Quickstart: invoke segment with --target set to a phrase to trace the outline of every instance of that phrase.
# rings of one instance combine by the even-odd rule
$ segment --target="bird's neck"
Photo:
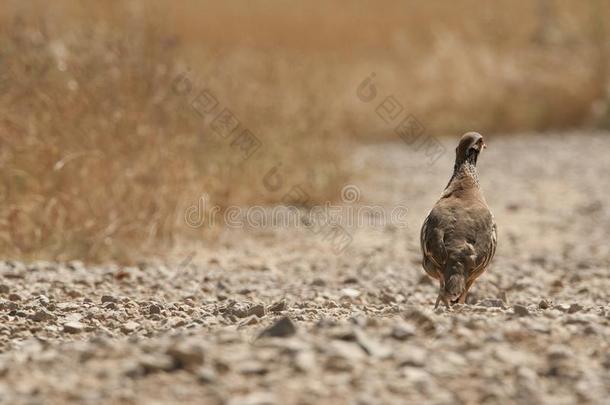
[[[476,166],[476,162],[471,161],[467,160],[459,164],[455,163],[452,178],[469,178],[473,180],[477,187],[479,186],[479,181],[478,172]]]
[[[476,160],[463,160],[465,161],[455,163],[453,174],[443,194],[448,195],[455,193],[462,193],[471,189],[479,190],[479,179],[476,167]]]

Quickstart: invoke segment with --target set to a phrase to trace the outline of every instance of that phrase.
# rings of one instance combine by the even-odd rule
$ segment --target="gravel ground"
[[[495,260],[474,286],[467,305],[433,309],[438,287],[425,276],[420,264],[419,226],[449,178],[452,165],[453,140],[445,140],[448,152],[434,165],[427,164],[425,155],[398,143],[352,149],[357,175],[352,182],[360,194],[358,203],[408,206],[408,227],[386,226],[350,228],[354,240],[343,254],[334,253],[332,244],[306,229],[226,230],[216,245],[182,247],[161,262],[146,262],[134,267],[88,266],[78,263],[0,263],[0,401],[4,403],[128,403],[287,404],[520,403],[605,403],[610,393],[610,246],[610,205],[606,197],[610,187],[610,134],[528,135],[490,139],[479,164],[482,186],[498,223],[499,243]]]

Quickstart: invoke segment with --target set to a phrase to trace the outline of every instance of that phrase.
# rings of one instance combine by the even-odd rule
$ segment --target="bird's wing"
[[[487,208],[485,211],[480,213],[475,221],[475,227],[476,235],[475,250],[476,254],[475,265],[469,272],[468,279],[477,278],[483,273],[495,254],[497,243],[497,227],[492,214]]]
[[[444,233],[447,229],[445,216],[441,213],[439,208],[435,207],[426,218],[421,230],[420,239],[424,260],[428,260],[433,264],[437,271],[441,271],[443,268],[447,260],[447,253],[444,242]]]

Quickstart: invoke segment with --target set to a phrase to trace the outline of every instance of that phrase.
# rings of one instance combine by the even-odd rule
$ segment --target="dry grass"
[[[334,198],[347,176],[343,162],[350,154],[346,143],[356,139],[371,141],[393,137],[393,132],[374,114],[374,105],[361,102],[356,96],[356,86],[373,71],[380,96],[394,95],[432,134],[453,134],[469,129],[492,132],[573,127],[601,123],[608,119],[608,33],[604,23],[610,16],[609,2],[601,0],[584,3],[557,1],[481,3],[467,0],[451,6],[447,3],[388,1],[382,6],[372,0],[347,3],[319,1],[296,3],[280,1],[185,2],[149,1],[86,3],[62,0],[50,11],[38,1],[22,2],[11,0],[0,5],[0,157],[2,185],[0,207],[0,252],[9,257],[128,261],[187,236],[203,237],[204,231],[194,232],[184,225],[184,210],[205,191],[214,203],[224,207],[230,204],[277,204],[292,185],[300,184],[311,194],[313,202]],[[202,118],[188,104],[203,90],[207,88],[223,108],[230,108],[244,127],[249,129],[263,142],[257,153],[245,162],[238,147],[211,132],[211,116]],[[261,183],[265,173],[280,162],[284,183],[281,189],[269,192]],[[174,79],[186,70],[193,86],[188,96],[171,90]]]

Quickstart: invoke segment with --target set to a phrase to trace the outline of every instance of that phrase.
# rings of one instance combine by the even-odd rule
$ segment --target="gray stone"
[[[214,383],[217,379],[217,374],[213,367],[204,366],[203,367],[199,367],[195,372],[195,374],[199,382],[205,384]]]
[[[395,325],[392,329],[391,336],[397,340],[403,341],[415,335],[417,329],[413,325],[406,323],[402,323]]]
[[[247,312],[247,316],[251,316],[254,315],[260,318],[264,317],[265,315],[265,306],[262,304],[255,304],[250,307]]]
[[[240,364],[238,371],[242,374],[247,375],[264,375],[268,373],[268,369],[262,362],[258,361],[246,361]]]
[[[478,302],[478,305],[489,308],[505,308],[504,301],[500,299],[488,298],[482,300]]]
[[[413,322],[419,329],[423,331],[427,334],[434,334],[436,331],[436,324],[431,316],[423,310],[412,308],[403,315],[406,320]]]
[[[75,334],[77,334],[83,332],[86,326],[82,323],[77,321],[68,321],[70,322],[66,322],[63,326],[64,331],[68,333]]]
[[[530,315],[529,311],[526,306],[518,304],[514,304],[513,307],[514,314],[521,317],[528,316]]]
[[[327,370],[340,372],[351,371],[356,367],[356,363],[362,360],[365,356],[364,352],[358,344],[339,340],[335,340],[330,343],[326,349],[328,352],[324,365]]]
[[[138,360],[139,365],[143,370],[145,374],[147,374],[164,371],[166,372],[174,369],[175,365],[172,357],[166,355],[160,354],[155,355],[151,354],[144,355]]]
[[[195,341],[180,341],[175,343],[167,349],[166,354],[173,358],[177,367],[193,370],[203,365],[205,358],[205,351],[203,346]]]
[[[23,300],[22,299],[20,295],[15,293],[12,293],[8,295],[8,299],[11,301],[16,302]]]
[[[149,313],[150,315],[159,314],[161,313],[161,308],[159,305],[155,304],[151,304],[149,308]]]
[[[285,300],[281,300],[272,304],[268,307],[268,311],[273,313],[277,313],[281,312],[285,310],[287,306]]]
[[[37,322],[40,322],[50,320],[55,318],[55,316],[51,313],[44,309],[42,309],[29,316],[29,318]]]
[[[296,328],[292,321],[288,317],[284,317],[274,323],[269,327],[260,333],[259,337],[290,337],[296,333]]]
[[[255,315],[248,316],[250,317],[245,318],[239,322],[239,326],[243,326],[254,325],[259,323],[259,317]]]
[[[356,341],[362,348],[365,352],[371,356],[383,359],[390,357],[392,353],[389,347],[367,336],[364,332],[360,330],[356,330],[355,333]]]
[[[47,307],[50,303],[50,301],[48,297],[44,295],[39,295],[37,298],[37,299],[41,306]]]
[[[342,297],[353,299],[357,298],[361,295],[360,291],[357,290],[352,288],[345,288],[341,290]]]
[[[320,278],[316,278],[312,281],[311,285],[314,286],[322,287],[326,286],[326,282],[322,279]]]
[[[101,303],[104,304],[109,302],[113,303],[117,303],[118,301],[118,299],[113,296],[109,295],[103,295],[101,298]]]
[[[580,311],[585,308],[583,306],[577,303],[573,303],[568,309],[568,314],[572,314]]]
[[[124,333],[129,334],[127,333],[132,333],[137,330],[140,326],[138,323],[131,321],[130,321],[121,325],[121,331]]]

